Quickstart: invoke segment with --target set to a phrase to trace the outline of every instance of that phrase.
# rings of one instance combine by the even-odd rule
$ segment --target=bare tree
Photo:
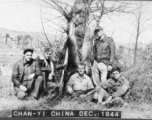
[[[136,40],[135,44],[134,57],[134,65],[136,64],[137,58],[138,44],[140,36],[152,25],[151,19],[152,21],[152,15],[149,11],[148,13],[147,11],[151,4],[150,2],[146,3],[148,2],[145,3],[141,1],[137,4],[138,8],[133,14],[134,18],[133,24],[134,28],[134,32],[133,30],[131,33],[135,39]]]
[[[89,62],[92,42],[93,40],[94,33],[93,31],[95,30],[91,30],[88,25],[92,20],[96,20],[97,27],[100,23],[101,18],[106,15],[110,18],[110,14],[113,13],[113,14],[121,12],[125,13],[126,12],[130,12],[130,11],[126,9],[130,7],[128,2],[118,1],[116,1],[110,4],[110,7],[109,4],[111,2],[104,0],[75,0],[73,7],[66,2],[65,2],[57,0],[42,0],[43,4],[40,3],[42,6],[51,10],[53,9],[55,11],[59,13],[59,15],[54,17],[65,23],[68,26],[62,27],[61,25],[57,24],[58,27],[62,28],[63,31],[67,33],[68,37],[67,36],[66,47],[66,55],[64,64],[66,65],[69,70],[70,66],[74,69],[77,65],[80,60],[89,61],[85,63],[87,64]],[[61,81],[60,83],[62,84],[64,78],[65,70],[62,73]],[[46,21],[42,21],[45,22],[51,22],[54,20],[53,19],[45,18]],[[50,14],[48,13],[43,13],[46,14]]]
[[[110,19],[112,18],[109,16],[114,15],[119,15],[121,13],[129,13],[133,11],[133,10],[137,8],[132,8],[130,7],[134,5],[134,3],[133,2],[127,1],[122,1],[118,0],[114,1],[100,0],[94,0],[94,2],[90,8],[90,15],[92,19],[91,20],[90,18],[91,22],[93,18],[93,20],[95,20],[97,24],[98,27],[100,23],[100,22],[103,17],[107,17]]]

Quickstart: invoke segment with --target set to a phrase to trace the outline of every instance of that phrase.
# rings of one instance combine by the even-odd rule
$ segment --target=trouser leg
[[[98,98],[98,102],[103,102],[103,99],[106,100],[108,99],[110,95],[109,95],[102,87],[98,93],[98,97],[96,98]]]
[[[107,80],[107,75],[108,71],[107,66],[103,63],[98,63],[98,67],[101,74],[101,82],[103,82]]]
[[[47,91],[48,81],[49,76],[49,72],[42,72],[42,75],[44,80],[44,84],[43,85],[44,91]]]
[[[77,90],[73,91],[72,96],[73,97],[79,97],[82,93],[83,95],[83,91],[79,90],[81,91],[75,91]]]
[[[92,67],[92,78],[95,85],[100,85],[101,81],[100,82],[100,77],[97,61],[96,63],[95,59]]]
[[[53,82],[49,81],[47,83],[47,92],[50,93],[54,91],[55,91],[55,90],[57,86],[57,84]]]
[[[43,78],[44,77],[41,76],[37,77],[37,79],[35,79],[34,83],[34,87],[31,92],[31,95],[35,97],[35,98],[39,97],[40,92],[42,92],[43,82]]]
[[[14,87],[15,92],[17,97],[20,99],[21,99],[25,98],[26,94],[26,93],[19,88],[18,87]]]
[[[44,84],[43,85],[44,91],[47,91],[47,85],[46,78],[46,74],[47,73],[43,72],[42,73]]]

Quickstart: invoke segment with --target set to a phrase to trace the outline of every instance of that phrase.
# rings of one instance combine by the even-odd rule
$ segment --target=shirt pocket
[[[106,41],[103,46],[103,54],[107,54],[108,53],[110,48],[109,49],[109,45]]]

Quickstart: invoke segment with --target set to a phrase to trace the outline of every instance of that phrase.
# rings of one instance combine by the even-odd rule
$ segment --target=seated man
[[[51,57],[53,50],[52,52],[52,48],[48,47],[46,47],[45,46],[43,55],[41,55],[35,59],[38,61],[40,69],[41,69],[42,75],[44,79],[44,91],[46,92],[48,91],[48,87],[50,87],[56,85],[53,80],[54,76],[54,66],[51,58],[52,56]]]
[[[76,73],[70,77],[70,78],[67,84],[67,92],[73,95],[72,96],[72,97],[76,97],[80,96],[80,95],[85,93],[91,90],[93,90],[94,87],[92,82],[90,78],[90,77],[85,74],[85,64],[83,63],[79,63],[78,67],[77,71],[78,69],[78,73]]]
[[[112,75],[111,73],[111,78],[106,81],[105,80],[102,84],[101,82],[101,87],[97,87],[92,91],[87,94],[88,95],[79,96],[83,99],[87,99],[85,98],[90,95],[90,96],[93,95],[93,98],[98,100],[98,104],[104,105],[110,103],[114,98],[119,97],[120,97],[126,93],[126,92],[129,88],[129,84],[128,80],[127,80],[122,76],[121,75],[121,71],[119,67],[116,67],[111,70]]]
[[[22,59],[15,64],[13,68],[12,75],[12,81],[14,85],[14,89],[18,98],[20,99],[24,99],[27,95],[29,95],[29,99],[36,100],[34,99],[38,99],[39,96],[42,91],[43,83],[43,77],[41,76],[41,72],[39,66],[38,68],[38,63],[34,60],[32,58],[33,53],[33,49],[28,48],[30,49],[25,49],[23,53],[24,55],[23,59]]]

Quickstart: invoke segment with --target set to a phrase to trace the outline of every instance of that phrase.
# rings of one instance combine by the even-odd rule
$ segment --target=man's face
[[[53,52],[45,52],[44,55],[46,59],[49,59],[51,57],[52,53]]]
[[[27,52],[24,54],[25,60],[29,62],[30,61],[31,61],[33,53],[29,51],[30,52]]]
[[[78,65],[78,73],[81,75],[83,75],[85,71],[84,65]]]
[[[112,77],[117,80],[118,78],[119,80],[120,75],[121,75],[118,71],[114,71],[112,74]]]
[[[100,37],[102,37],[103,33],[103,31],[102,30],[98,30],[97,32],[97,36]]]

